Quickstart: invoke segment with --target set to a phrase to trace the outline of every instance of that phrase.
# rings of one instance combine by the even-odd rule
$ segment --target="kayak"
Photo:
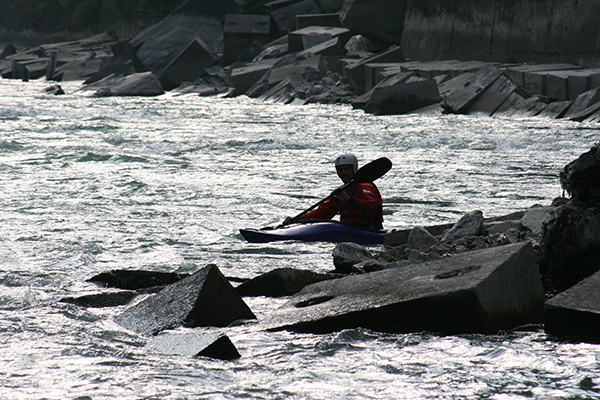
[[[297,240],[307,242],[352,242],[360,244],[383,244],[384,240],[384,233],[365,230],[334,221],[323,221],[321,222],[316,222],[293,224],[277,228],[249,229],[239,229],[242,235],[249,243],[265,243],[277,241]]]

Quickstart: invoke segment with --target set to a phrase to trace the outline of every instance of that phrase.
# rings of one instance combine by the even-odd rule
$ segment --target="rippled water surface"
[[[598,127],[544,119],[511,120],[472,116],[445,116],[435,112],[398,116],[374,117],[346,106],[289,106],[259,103],[244,97],[229,99],[166,95],[154,98],[90,98],[77,91],[78,83],[62,84],[68,95],[52,96],[42,93],[48,83],[0,80],[0,377],[0,399],[185,399],[189,398],[304,399],[456,399],[477,398],[502,399],[571,399],[600,398],[600,349],[597,345],[565,343],[546,336],[543,331],[451,336],[424,333],[393,335],[357,329],[327,335],[263,332],[251,325],[225,329],[243,358],[231,362],[160,354],[144,348],[147,339],[120,328],[112,319],[124,308],[86,309],[58,302],[63,297],[95,293],[99,290],[84,280],[110,269],[146,269],[158,271],[191,272],[213,262],[228,277],[250,278],[278,267],[297,267],[322,272],[332,270],[332,244],[277,243],[249,245],[239,234],[239,228],[274,225],[319,201],[339,184],[331,162],[339,153],[353,151],[363,163],[386,155],[395,167],[377,182],[384,199],[385,227],[396,228],[451,222],[470,210],[481,209],[485,216],[496,216],[550,202],[562,194],[558,179],[559,169],[588,149],[600,138]],[[244,299],[259,319],[287,300],[257,297]]]

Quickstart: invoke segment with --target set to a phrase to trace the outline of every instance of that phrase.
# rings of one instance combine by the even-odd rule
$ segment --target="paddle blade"
[[[386,157],[382,157],[371,162],[365,165],[358,170],[355,175],[354,180],[356,182],[366,183],[367,182],[372,182],[376,180],[385,174],[390,170],[392,166],[392,162]]]

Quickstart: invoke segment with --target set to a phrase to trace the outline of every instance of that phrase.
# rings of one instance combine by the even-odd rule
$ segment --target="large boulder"
[[[237,292],[242,296],[265,296],[276,297],[289,296],[295,294],[308,285],[330,279],[339,278],[338,274],[322,274],[307,270],[301,270],[293,268],[278,268],[256,277],[248,281],[242,283],[236,287]]]
[[[401,39],[406,8],[406,0],[393,1],[383,0],[346,0],[341,10],[340,19],[343,25],[356,32],[374,41],[390,44],[399,44]]]
[[[496,333],[500,330],[513,328],[522,324],[542,322],[544,291],[537,268],[535,252],[529,243],[519,243],[466,253],[438,260],[336,279],[309,285],[266,318],[262,326],[267,329],[323,333],[359,327],[380,331],[400,333],[430,331],[449,334],[460,333]]]
[[[157,76],[161,77],[165,69],[197,36],[215,53],[223,53],[223,21],[226,14],[235,14],[239,12],[238,6],[234,0],[188,0],[163,20],[138,34],[131,41],[131,48],[134,49],[136,59],[139,64],[138,69],[150,70]]]
[[[560,175],[560,181],[563,188],[570,194],[571,198],[587,204],[591,206],[600,206],[600,144],[595,144],[589,151],[581,155],[580,157],[566,165]]]
[[[127,96],[157,96],[165,93],[157,77],[152,72],[145,72],[143,73],[137,73],[126,76],[118,75],[113,74],[97,82],[83,87],[82,90],[95,90],[94,97]]]

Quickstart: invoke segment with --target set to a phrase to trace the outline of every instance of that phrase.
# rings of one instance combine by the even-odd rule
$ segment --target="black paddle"
[[[291,219],[288,223],[289,224],[296,222],[305,214],[312,210],[355,183],[363,183],[372,182],[384,175],[391,169],[392,163],[388,158],[382,157],[371,162],[358,169],[353,179],[335,190],[328,196],[322,200],[305,210]],[[278,227],[284,226],[282,224]]]

